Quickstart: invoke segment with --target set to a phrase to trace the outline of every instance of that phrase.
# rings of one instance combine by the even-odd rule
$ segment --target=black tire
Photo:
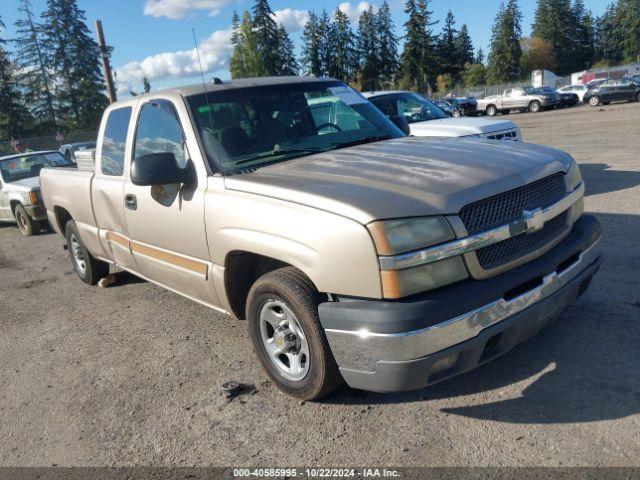
[[[498,110],[496,106],[494,105],[488,105],[486,109],[486,114],[489,116],[496,116],[498,112]]]
[[[530,102],[529,107],[529,111],[532,113],[537,113],[541,111],[542,109],[541,103],[539,101],[535,100],[534,100]]]
[[[249,333],[256,353],[263,367],[270,378],[283,392],[293,397],[305,400],[315,400],[330,393],[342,384],[343,380],[331,351],[318,317],[318,307],[320,296],[312,282],[300,271],[292,267],[285,267],[266,274],[259,278],[251,288],[247,298],[246,313]],[[260,324],[260,313],[267,303],[274,300],[283,302],[293,313],[304,334],[309,351],[308,368],[306,375],[300,380],[288,380],[278,369],[268,355],[263,341]]]
[[[640,93],[639,91],[636,95],[636,101],[639,102],[640,102]]]
[[[461,112],[458,110],[454,110],[452,115],[454,118],[458,118],[462,116]]]
[[[71,220],[67,222],[65,229],[65,235],[68,249],[74,269],[82,281],[87,284],[93,285],[97,284],[99,280],[109,274],[109,265],[102,261],[96,259],[91,255],[82,241],[74,221]],[[81,268],[81,262],[75,252],[76,247],[81,257],[85,268]]]
[[[591,107],[596,107],[600,105],[600,97],[596,95],[589,98],[588,102]]]
[[[19,204],[15,207],[14,214],[19,230],[25,236],[29,236],[33,235],[39,231],[39,228],[36,224],[31,218],[26,211],[22,204]]]

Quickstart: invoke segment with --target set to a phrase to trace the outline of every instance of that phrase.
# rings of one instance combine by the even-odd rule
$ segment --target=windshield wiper
[[[235,165],[239,165],[249,163],[260,159],[277,156],[284,155],[299,153],[319,153],[324,152],[328,150],[328,148],[312,147],[301,147],[297,148],[280,148],[267,152],[253,156],[253,157],[235,162]]]
[[[353,146],[356,146],[379,141],[391,139],[391,135],[382,135],[378,136],[369,136],[360,138],[352,141],[346,142],[336,143],[332,144],[335,149],[345,148]]]

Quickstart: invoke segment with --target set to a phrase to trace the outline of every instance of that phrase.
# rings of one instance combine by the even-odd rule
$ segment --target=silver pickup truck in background
[[[16,222],[22,234],[28,236],[38,233],[43,227],[47,227],[47,217],[40,191],[40,183],[39,174],[41,169],[45,167],[68,167],[73,166],[72,162],[57,151],[40,151],[23,153],[4,157],[0,157],[0,222]]]
[[[280,77],[244,80],[157,91],[110,105],[101,122],[93,172],[82,169],[44,169],[41,174],[42,191],[50,223],[65,237],[75,271],[83,282],[94,284],[112,268],[123,269],[219,311],[246,320],[256,355],[271,379],[282,391],[304,400],[322,397],[344,382],[353,387],[377,391],[396,391],[420,388],[464,372],[501,355],[539,331],[585,291],[600,264],[600,225],[593,216],[583,214],[584,185],[576,162],[566,153],[547,147],[516,142],[408,137],[361,95],[339,81],[325,78]]]
[[[538,92],[532,87],[510,88],[504,91],[502,95],[489,96],[482,99],[478,100],[478,111],[493,117],[499,113],[507,113],[513,110],[528,111],[535,113],[560,105],[560,98],[558,94],[554,92],[550,93],[542,93]]]

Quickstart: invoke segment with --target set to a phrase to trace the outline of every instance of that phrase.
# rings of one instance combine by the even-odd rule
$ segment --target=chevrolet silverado
[[[82,282],[93,285],[112,268],[120,268],[224,313],[246,320],[257,358],[277,387],[296,398],[313,399],[326,395],[345,381],[350,387],[385,392],[420,388],[469,370],[507,352],[555,318],[587,288],[601,261],[599,246],[601,228],[595,217],[583,213],[584,185],[576,162],[567,154],[551,148],[518,142],[408,137],[360,94],[338,81],[325,78],[284,77],[240,80],[153,92],[113,104],[103,113],[93,170],[56,168],[41,170],[42,191],[50,223],[65,238],[74,268]]]

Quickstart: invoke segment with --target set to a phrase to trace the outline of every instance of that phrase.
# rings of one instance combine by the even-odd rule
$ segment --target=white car
[[[570,85],[555,90],[559,93],[572,93],[576,94],[579,98],[580,102],[584,102],[584,97],[587,92],[589,88],[585,85],[581,84],[576,84]]]
[[[480,138],[495,140],[516,141],[522,141],[520,130],[514,123],[508,120],[493,120],[471,117],[452,118],[432,102],[420,95],[409,91],[379,91],[375,92],[366,92],[362,94],[397,125],[399,119],[404,118],[409,125],[410,134],[419,137],[457,137]]]

